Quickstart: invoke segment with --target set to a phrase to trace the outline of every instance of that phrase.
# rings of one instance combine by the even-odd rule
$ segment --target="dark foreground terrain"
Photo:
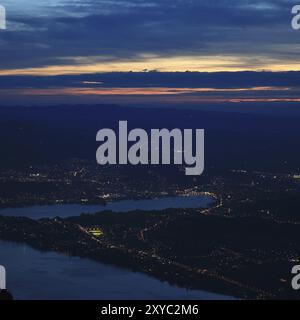
[[[161,211],[139,211],[127,213],[104,212],[96,214],[83,214],[79,217],[33,220],[26,218],[0,217],[0,239],[26,242],[39,250],[53,250],[77,256],[89,258],[143,272],[153,275],[160,279],[182,287],[212,291],[226,294],[241,298],[281,299],[298,298],[298,292],[291,289],[291,268],[300,262],[300,220],[296,213],[299,206],[300,183],[291,175],[273,175],[262,173],[228,172],[227,177],[215,176],[208,178],[199,186],[183,190],[187,195],[206,190],[215,196],[216,202],[208,209],[172,209]],[[95,236],[89,231],[96,228],[103,233],[99,236]],[[285,189],[285,193],[280,193],[280,189]]]
[[[282,299],[300,297],[299,292],[291,290],[292,266],[300,263],[300,192],[299,119],[287,117],[283,119],[254,115],[192,111],[138,110],[105,106],[83,107],[60,107],[54,114],[52,108],[16,108],[11,111],[7,108],[0,109],[1,150],[0,195],[1,207],[14,207],[30,205],[62,203],[101,203],[123,199],[139,199],[178,194],[190,195],[207,192],[217,200],[209,209],[172,209],[158,212],[102,213],[64,219],[44,219],[37,221],[26,218],[0,217],[0,239],[25,242],[40,250],[52,250],[96,260],[148,273],[160,279],[182,287],[206,290],[232,295],[239,298]],[[180,127],[206,128],[206,173],[200,177],[186,177],[181,167],[109,167],[101,168],[95,164],[96,141],[94,136],[99,128],[116,126],[119,119],[127,119],[132,126],[145,128]],[[91,228],[98,228],[102,233],[99,237],[91,233]]]

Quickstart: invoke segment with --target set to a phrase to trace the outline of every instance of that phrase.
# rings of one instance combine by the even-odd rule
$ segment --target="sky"
[[[110,91],[101,89],[101,77],[95,81],[86,81],[83,75],[100,74],[115,72],[182,72],[186,71],[199,72],[210,72],[265,71],[282,72],[291,70],[300,71],[300,31],[296,31],[291,28],[291,8],[298,2],[293,0],[114,0],[0,0],[0,4],[5,6],[7,13],[7,29],[0,31],[0,78],[24,75],[36,76],[81,75],[82,90],[69,84],[58,88],[54,85],[37,88],[30,86],[25,82],[22,89],[0,87],[3,101],[8,102],[17,94],[36,97],[54,97],[56,88],[58,96],[100,96],[127,95],[155,96],[180,95],[192,95],[196,92],[188,91],[183,82],[181,92],[165,92],[156,87],[147,92],[138,86],[126,91],[116,88]],[[264,92],[274,91],[267,83],[263,83]],[[203,85],[199,86],[197,95],[203,91]],[[283,92],[283,88],[278,88],[279,95]]]

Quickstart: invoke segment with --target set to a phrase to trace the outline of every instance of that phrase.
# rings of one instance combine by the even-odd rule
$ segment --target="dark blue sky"
[[[195,71],[246,70],[269,69],[273,70],[300,69],[299,50],[300,33],[291,29],[291,8],[297,1],[291,0],[172,0],[17,0],[0,0],[1,4],[6,6],[8,17],[8,29],[0,33],[1,49],[0,53],[2,74],[4,69],[47,68],[34,71],[38,73],[56,73],[141,70],[146,69],[157,69],[163,71],[190,70]]]
[[[283,81],[285,74],[281,73],[281,81],[270,81],[266,73],[257,81],[252,81],[245,73],[231,74],[235,77],[224,78],[212,74],[214,81],[202,76],[198,77],[177,74],[175,80],[161,73],[155,79],[151,76],[128,74],[106,73],[118,71],[193,71],[207,72],[224,71],[259,71],[268,70],[280,72],[288,70],[300,70],[299,48],[300,32],[291,29],[292,7],[298,1],[290,0],[155,0],[13,0],[0,0],[7,10],[7,30],[0,31],[0,92],[3,103],[13,104],[28,100],[38,102],[79,100],[97,102],[118,102],[131,103],[134,96],[136,104],[145,101],[170,103],[187,100],[191,103],[230,102],[234,103],[258,101],[267,102],[298,102],[298,86],[295,82]],[[77,75],[72,78],[62,77],[49,78],[48,76],[68,74]],[[18,75],[32,75],[33,77],[22,78]],[[232,86],[234,90],[227,89]]]

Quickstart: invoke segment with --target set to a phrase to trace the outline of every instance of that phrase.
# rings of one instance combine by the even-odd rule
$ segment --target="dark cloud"
[[[298,105],[300,101],[299,95],[300,91],[300,72],[231,72],[209,73],[178,72],[166,73],[151,72],[137,73],[111,73],[76,75],[46,76],[0,76],[0,92],[2,105],[33,104],[45,105],[61,103],[74,104],[80,103],[84,104],[95,103],[99,104],[144,105],[183,105],[187,107],[192,105],[210,107],[221,104],[245,106],[249,104],[276,105],[284,103],[285,108],[291,104]]]
[[[159,88],[212,88],[227,89],[261,87],[279,87],[300,88],[300,72],[223,72],[211,73],[189,72],[172,72],[168,73],[154,72],[119,72],[115,73],[88,74],[80,75],[41,76],[0,76],[0,89],[10,89],[33,88],[39,89],[58,88],[66,88],[70,87],[79,88],[89,87],[100,88],[146,88],[150,87]]]
[[[77,57],[93,58],[93,61],[102,60],[138,59],[142,54],[152,54],[161,56],[200,55],[234,55],[244,57],[250,67],[261,64],[260,57],[285,60],[290,63],[298,60],[297,52],[299,35],[290,28],[291,8],[295,1],[279,0],[248,1],[228,0],[132,0],[128,1],[120,0],[66,0],[46,1],[20,0],[13,4],[9,1],[2,1],[8,8],[9,30],[0,33],[0,65],[1,69],[73,64]]]

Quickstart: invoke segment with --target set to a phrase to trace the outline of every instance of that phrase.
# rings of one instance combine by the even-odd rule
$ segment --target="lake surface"
[[[165,299],[214,299],[230,299],[230,297],[203,291],[190,291],[172,286],[142,273],[138,273],[93,261],[88,259],[76,258],[53,252],[41,252],[33,249],[27,245],[0,241],[0,265],[4,265],[7,269],[8,287],[16,299],[40,299],[44,300],[61,299],[85,299],[98,300],[113,299],[117,300],[140,299],[152,299],[156,300]],[[116,212],[127,212],[133,210],[161,210],[169,208],[204,208],[216,201],[208,196],[192,196],[190,197],[171,197],[148,200],[140,200],[136,201],[130,200],[109,203],[105,206],[97,205],[56,205],[6,209],[0,210],[0,215],[17,216],[25,216],[37,219],[45,217],[66,217],[79,215],[83,213],[92,213],[109,210]]]
[[[104,211],[123,212],[127,212],[135,210],[162,210],[170,208],[206,208],[216,200],[209,196],[202,195],[200,196],[183,196],[159,198],[148,200],[128,200],[113,202],[111,202],[104,206],[100,205],[81,205],[75,204],[65,205],[54,205],[36,206],[20,208],[16,208],[0,209],[0,215],[15,216],[25,216],[34,219],[60,217],[64,218],[72,216],[77,216],[83,213],[94,213]]]
[[[14,296],[15,299],[31,299],[50,300],[57,299],[61,300],[68,299],[82,300],[86,299],[97,300],[101,300],[114,299],[119,300],[142,299],[198,299],[211,299],[215,300],[222,299],[229,299],[228,297],[203,291],[181,289],[162,282],[154,278],[141,273],[137,273],[85,259],[65,256],[65,255],[53,252],[39,252],[26,245],[9,242],[0,241],[0,264],[4,265],[7,269],[7,286]]]

